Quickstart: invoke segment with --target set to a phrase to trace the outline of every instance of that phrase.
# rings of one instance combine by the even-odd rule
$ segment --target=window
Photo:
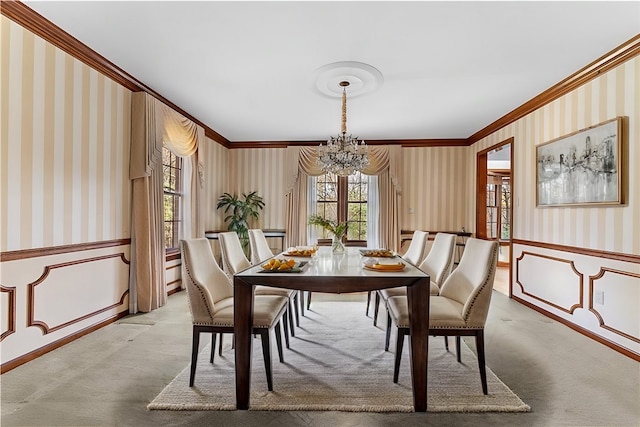
[[[163,146],[163,181],[164,203],[164,233],[165,249],[168,251],[174,251],[179,249],[180,229],[182,218],[181,213],[182,195],[182,159]]]
[[[502,191],[501,204],[502,204],[501,215],[501,231],[500,240],[510,240],[510,229],[511,207],[510,180],[510,176],[502,176],[502,183],[501,187]]]
[[[357,172],[347,177],[342,177],[329,173],[318,177],[316,183],[316,213],[324,218],[341,222],[345,221],[349,222],[346,238],[346,243],[361,244],[366,244],[367,238],[367,218],[368,186],[369,180],[366,175]],[[318,237],[322,239],[329,239],[332,237],[323,229]]]
[[[488,176],[488,181],[486,193],[486,237],[491,239],[510,240],[510,214],[511,206],[510,183],[510,176],[499,174],[491,175]]]

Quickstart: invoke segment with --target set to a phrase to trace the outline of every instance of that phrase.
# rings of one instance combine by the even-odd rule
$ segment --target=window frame
[[[343,222],[347,221],[348,215],[349,199],[349,176],[337,176],[336,190],[337,198],[335,202],[331,201],[325,202],[316,197],[316,209],[320,203],[336,203],[337,222]],[[355,239],[348,239],[348,233],[344,234],[342,241],[346,246],[367,246],[367,240]],[[331,239],[318,237],[318,243],[322,245],[330,244]],[[366,180],[367,187],[369,184],[367,175],[362,174],[361,183]],[[365,201],[356,202],[360,204],[364,203],[368,205],[368,196]],[[320,181],[321,177],[328,175],[326,174],[318,176],[316,184]],[[365,226],[369,223],[367,218],[364,222]],[[323,213],[317,212],[321,215]]]
[[[184,200],[183,181],[183,158],[170,151],[163,143],[163,155],[162,159],[163,171],[163,243],[166,256],[180,254],[180,248],[179,244],[181,237],[181,233],[183,218],[183,204]],[[167,196],[173,197],[174,201],[171,208],[171,218],[167,219],[165,215],[165,200]],[[172,242],[174,246],[167,248],[167,223],[172,223]],[[172,176],[174,180],[174,186],[166,187],[167,178],[166,174],[167,170],[176,172]],[[165,163],[165,155],[169,156],[169,164]],[[174,202],[177,198],[177,203]]]

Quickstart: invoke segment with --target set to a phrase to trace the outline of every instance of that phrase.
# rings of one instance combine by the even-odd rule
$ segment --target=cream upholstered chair
[[[249,229],[248,233],[251,251],[251,264],[256,265],[273,257],[274,255],[269,246],[265,236],[263,230],[259,229]],[[295,313],[296,325],[300,327],[298,301],[299,291],[289,291],[289,293],[293,299],[293,306]],[[294,331],[292,314],[290,310],[289,315],[289,319],[291,335],[295,337],[295,331]]]
[[[402,257],[405,260],[416,266],[419,266],[423,260],[425,251],[427,246],[428,237],[429,233],[425,231],[415,230],[413,234],[409,247]],[[375,297],[373,323],[376,327],[381,296],[379,292],[376,292]],[[368,305],[367,303],[366,313],[368,314]],[[370,293],[368,296],[368,302],[370,299]]]
[[[484,345],[484,327],[488,313],[497,263],[499,245],[497,241],[488,241],[470,238],[467,243],[460,263],[444,282],[439,295],[430,297],[429,334],[439,336],[456,336],[458,361],[460,357],[460,336],[474,336],[483,393],[487,394],[487,390]],[[389,297],[388,304],[389,314],[398,329],[393,382],[398,382],[398,377],[404,337],[410,333],[409,324],[409,316],[407,298],[403,296]]]
[[[249,229],[248,232],[249,239],[251,252],[251,264],[255,265],[273,257],[274,255],[269,246],[265,236],[263,230],[259,229]]]
[[[193,333],[190,377],[189,382],[190,388],[194,384],[199,346],[199,337],[202,332],[212,333],[212,342],[210,362],[213,363],[215,340],[216,333],[234,333],[234,304],[233,289],[224,273],[216,262],[208,240],[204,238],[195,239],[182,241],[182,254],[187,276],[182,279],[186,286],[193,325]],[[253,332],[261,336],[268,387],[269,391],[273,391],[270,333],[271,329],[275,329],[276,338],[280,362],[284,362],[281,339],[280,320],[284,315],[287,304],[287,297],[268,295],[256,295],[254,303]]]
[[[236,232],[223,232],[218,234],[218,238],[220,245],[223,269],[231,283],[233,283],[233,275],[250,267],[251,265],[244,252],[239,238]],[[289,339],[288,335],[289,331],[288,324],[293,328],[291,312],[290,308],[291,304],[290,299],[295,291],[287,289],[263,286],[259,285],[255,287],[255,295],[272,295],[283,296],[288,298],[287,310],[289,315],[285,320],[284,324],[286,345],[289,349]]]
[[[446,233],[437,233],[432,244],[430,251],[419,266],[419,268],[430,276],[430,295],[438,295],[442,285],[451,272],[455,261],[456,239],[457,235]],[[381,297],[386,304],[388,297],[406,295],[406,287],[384,289],[380,291]]]
[[[418,268],[430,275],[430,295],[438,295],[441,287],[445,280],[450,275],[455,259],[456,241],[457,235],[446,233],[437,233],[430,250],[426,257]],[[383,302],[383,306],[387,307],[387,302],[390,297],[399,296],[406,296],[406,287],[383,289],[378,292]],[[389,331],[391,323],[387,308],[387,331]],[[389,344],[387,333],[387,341],[385,345],[385,350],[388,350]]]
[[[427,245],[427,241],[429,233],[425,231],[415,230],[413,234],[409,247],[405,253],[402,258],[418,267],[423,260]]]

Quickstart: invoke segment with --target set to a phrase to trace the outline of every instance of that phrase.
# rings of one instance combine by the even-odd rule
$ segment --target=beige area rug
[[[291,339],[291,348],[284,350],[285,364],[278,362],[275,342],[273,338],[273,364],[274,392],[268,392],[259,336],[253,343],[252,376],[250,410],[305,411],[396,412],[413,412],[413,405],[407,340],[401,364],[399,384],[392,383],[394,352],[384,352],[384,330],[372,326],[372,319],[364,315],[365,303],[353,302],[320,301],[312,303],[312,310],[301,319],[301,328],[296,328],[296,337]],[[450,351],[445,350],[443,337],[431,337],[429,343],[428,382],[428,412],[525,412],[531,409],[487,368],[488,396],[482,394],[476,356],[466,345],[462,345],[462,364],[456,362],[454,339],[451,339]],[[225,351],[221,357],[216,353],[214,364],[209,364],[209,345],[199,354],[194,387],[188,387],[189,365],[147,406],[152,410],[235,410],[234,352],[229,346],[231,335],[225,335]],[[390,348],[395,349],[395,332],[392,332]],[[209,339],[203,333],[200,341]]]

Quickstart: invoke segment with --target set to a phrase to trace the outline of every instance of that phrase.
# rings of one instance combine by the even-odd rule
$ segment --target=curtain
[[[166,304],[165,275],[165,259],[163,237],[164,224],[163,215],[163,205],[162,138],[156,112],[156,104],[155,99],[143,92],[132,93],[132,109],[130,163],[130,178],[132,182],[132,225],[130,277],[130,312],[135,313],[139,311],[147,312]]]
[[[183,204],[181,236],[185,238],[204,237],[204,225],[201,204],[203,182],[201,158],[205,135],[204,129],[167,106],[144,92],[137,92],[132,95],[132,131],[130,161],[130,177],[133,189],[132,198],[132,250],[130,276],[130,313],[140,311],[147,312],[166,304],[165,273],[164,223],[162,148],[163,143],[173,153],[183,158]]]
[[[378,179],[378,175],[369,176],[367,200],[367,242],[369,247],[373,248],[377,248],[381,247],[380,242],[380,220],[379,216],[380,208],[380,203]]]
[[[379,210],[378,233],[380,246],[396,251],[400,250],[399,199],[401,195],[400,174],[402,165],[401,146],[368,146],[369,165],[361,172],[367,175],[378,175],[379,201]],[[307,177],[312,176],[318,176],[324,174],[317,162],[317,152],[315,147],[288,147],[285,157],[285,177],[287,184],[286,192],[287,202],[287,246],[293,246],[306,244],[307,230],[306,218],[308,217],[308,192]]]

